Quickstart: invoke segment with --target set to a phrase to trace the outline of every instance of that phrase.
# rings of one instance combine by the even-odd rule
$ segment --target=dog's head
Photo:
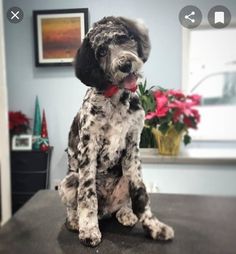
[[[140,70],[144,62],[146,62],[148,58],[150,50],[150,43],[147,28],[140,22],[131,20],[121,17],[106,17],[94,24],[85,37],[81,46],[77,53],[75,61],[75,69],[76,75],[85,85],[95,87],[99,90],[105,90],[109,84],[114,84],[121,88],[128,88],[132,89],[132,86],[136,85],[136,81],[140,74]]]

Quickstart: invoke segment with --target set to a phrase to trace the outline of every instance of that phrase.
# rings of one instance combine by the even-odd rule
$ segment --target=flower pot
[[[173,126],[170,126],[166,133],[164,134],[157,129],[158,128],[154,128],[153,127],[152,132],[154,135],[158,145],[158,153],[161,155],[178,155],[179,153],[180,148],[180,144],[182,140],[182,136],[183,132],[178,133]]]

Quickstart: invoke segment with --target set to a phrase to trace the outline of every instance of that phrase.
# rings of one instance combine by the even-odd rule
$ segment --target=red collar
[[[109,97],[109,98],[111,97],[118,92],[119,89],[116,85],[110,84],[107,89],[106,89],[104,93],[105,97]],[[124,88],[127,90],[132,91],[130,92],[135,92],[137,90],[137,86],[134,87],[130,89]]]

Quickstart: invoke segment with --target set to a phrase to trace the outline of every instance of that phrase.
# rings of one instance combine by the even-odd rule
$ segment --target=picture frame
[[[12,139],[12,150],[14,151],[31,150],[32,150],[32,135],[27,134],[23,134],[21,135],[14,135]]]
[[[88,30],[88,8],[83,8],[81,9],[71,9],[49,10],[38,10],[33,11],[34,36],[35,40],[35,63],[36,67],[57,66],[68,66],[72,65],[75,55],[82,42],[83,39]]]

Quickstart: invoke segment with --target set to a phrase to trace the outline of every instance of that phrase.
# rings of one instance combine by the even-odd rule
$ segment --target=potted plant
[[[12,140],[13,136],[25,134],[27,134],[30,129],[30,119],[24,114],[20,111],[15,111],[17,112],[12,111],[10,112],[9,113],[9,125],[10,141]]]
[[[194,108],[196,106],[200,104],[201,97],[195,94],[193,95],[184,95],[181,91],[171,90],[164,89],[160,87],[155,89],[153,87],[146,91],[149,91],[145,94],[149,97],[148,102],[148,106],[145,106],[145,104],[142,100],[142,98],[140,98],[146,114],[145,119],[145,125],[149,127],[155,138],[158,145],[159,154],[166,155],[177,155],[179,152],[180,143],[182,139],[185,145],[189,144],[191,142],[191,138],[188,131],[190,127],[191,128],[196,129],[198,124],[200,120],[200,116],[198,110]]]

